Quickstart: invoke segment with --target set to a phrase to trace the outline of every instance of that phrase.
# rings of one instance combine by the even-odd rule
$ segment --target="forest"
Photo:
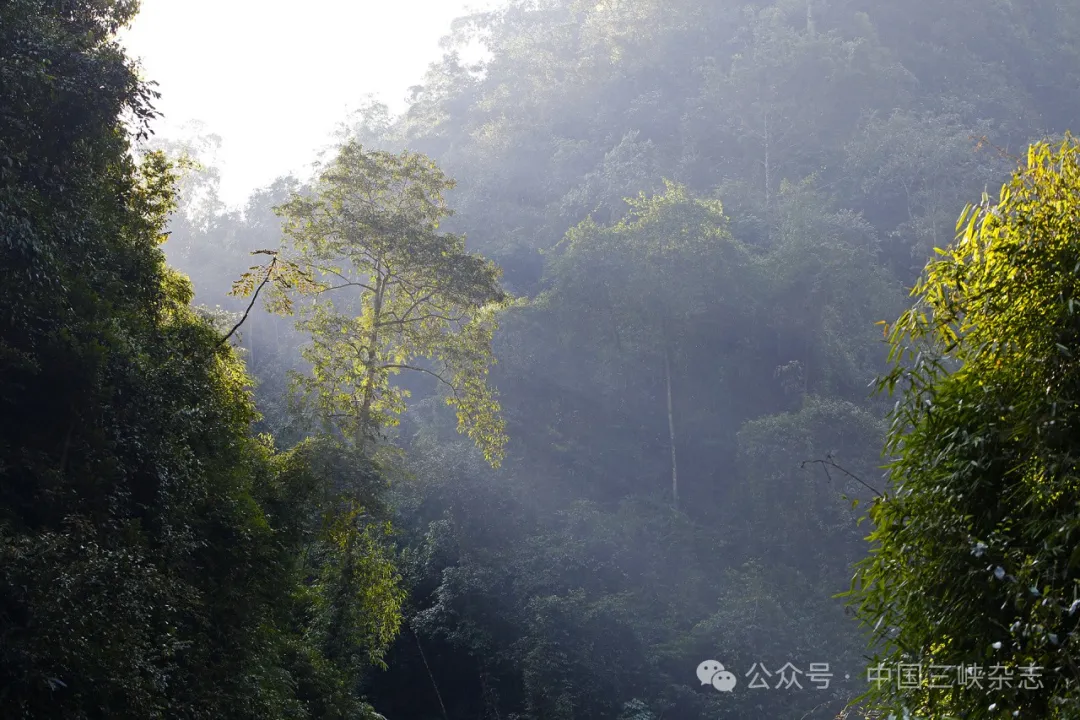
[[[1068,134],[1080,112],[1080,5],[1068,0],[516,0],[458,19],[402,114],[374,101],[342,120],[338,141],[311,177],[283,176],[233,210],[220,199],[213,135],[155,136],[159,93],[116,39],[138,12],[138,0],[0,0],[0,716],[17,720],[740,720],[1080,718],[1080,142]]]

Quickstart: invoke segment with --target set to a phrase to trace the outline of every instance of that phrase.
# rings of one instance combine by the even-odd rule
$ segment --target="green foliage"
[[[489,368],[510,442],[497,476],[455,432],[435,379],[423,373],[386,375],[386,426],[409,401],[396,433],[414,477],[396,485],[395,518],[409,590],[408,626],[384,656],[390,672],[362,679],[365,691],[393,718],[702,717],[832,718],[865,684],[854,626],[832,599],[865,551],[850,503],[875,495],[832,465],[800,463],[825,457],[876,486],[885,399],[865,397],[887,351],[872,322],[899,312],[899,293],[951,229],[959,202],[1004,177],[1000,156],[1076,116],[1076,3],[754,0],[517,0],[455,23],[444,60],[433,65],[401,118],[370,104],[350,133],[367,148],[424,153],[460,183],[440,190],[458,214],[438,216],[439,231],[468,235],[470,248],[498,261],[514,294],[539,297],[502,315],[490,341],[498,365]],[[204,254],[168,251],[196,277],[201,301],[215,305],[256,248],[276,246],[280,223],[268,210],[295,192],[315,204],[322,190],[288,181],[254,197],[246,215],[223,214],[191,231]],[[716,652],[734,664],[803,658],[852,671],[819,705],[804,695],[714,697],[694,684],[693,665]],[[279,399],[287,370],[310,370],[293,351],[307,338],[255,311],[240,330],[267,429],[296,433]],[[347,328],[372,304],[358,292],[331,305]],[[470,66],[457,51],[476,39],[490,56]],[[327,377],[363,376],[363,366],[337,368],[326,352]],[[331,673],[306,696],[341,697]],[[675,449],[681,514],[670,508]],[[941,600],[948,573],[923,595]],[[332,575],[342,562],[321,558],[318,572]],[[252,293],[267,276],[265,265],[250,275]],[[344,255],[322,264],[350,266]],[[938,619],[924,601],[926,623]]]
[[[1031,146],[1026,164],[1002,190],[999,201],[968,209],[958,222],[958,240],[930,264],[914,292],[919,301],[889,329],[896,368],[881,381],[884,388],[901,390],[888,445],[893,492],[872,507],[874,553],[860,568],[853,591],[861,616],[873,629],[881,660],[957,666],[1001,666],[1014,677],[1009,686],[936,690],[923,683],[906,691],[887,684],[871,696],[881,705],[936,717],[992,718],[1015,712],[1021,717],[1070,718],[1076,714],[1074,618],[1078,581],[1074,536],[1077,531],[1075,445],[1077,415],[1075,353],[1080,341],[1075,313],[1080,246],[1074,214],[1080,205],[1080,146],[1069,137],[1058,149],[1044,143]],[[1025,666],[1039,668],[1037,679],[1022,680]]]
[[[843,583],[850,563],[863,557],[849,499],[867,499],[868,490],[840,471],[825,472],[815,466],[802,466],[803,461],[828,457],[856,477],[876,481],[877,452],[884,435],[882,423],[864,409],[848,402],[810,395],[798,411],[767,416],[746,423],[738,432],[738,462],[743,476],[754,481],[729,496],[729,503],[737,509],[726,521],[739,528],[745,537],[753,537],[756,550],[749,557],[768,561],[771,567],[788,566],[809,574],[827,576],[830,582]],[[815,528],[813,544],[792,532],[793,528]]]
[[[750,307],[745,289],[753,283],[754,263],[743,246],[730,236],[720,202],[691,197],[686,188],[668,182],[665,193],[628,200],[628,215],[617,223],[605,228],[588,219],[569,231],[551,265],[552,293],[574,313],[585,313],[598,321],[597,333],[603,333],[619,352],[662,353],[668,344],[676,341],[704,316],[718,312],[745,314]]]
[[[765,277],[761,305],[768,308],[769,328],[776,333],[776,373],[787,375],[788,393],[801,381],[804,395],[809,387],[816,393],[835,395],[854,402],[866,403],[868,389],[886,356],[873,323],[899,309],[903,300],[898,283],[883,266],[877,230],[862,216],[849,210],[835,210],[812,179],[799,184],[783,183],[776,199],[770,252],[764,255]]]
[[[752,184],[767,211],[783,180],[797,181],[811,174],[827,170],[837,150],[858,125],[864,108],[885,104],[902,105],[913,79],[872,36],[845,37],[840,31],[808,28],[805,22],[791,23],[791,3],[779,3],[754,11],[747,7],[734,52],[729,56],[703,59],[701,91],[686,121],[693,130],[694,141],[686,151],[688,171],[715,181],[731,178]]]
[[[0,76],[7,101],[0,110],[0,260],[7,272],[0,293],[0,702],[10,718],[366,718],[373,714],[354,692],[362,670],[379,659],[399,626],[401,593],[382,522],[340,526],[341,509],[325,500],[336,483],[354,487],[352,475],[320,473],[304,447],[282,455],[250,431],[257,417],[245,367],[212,323],[193,308],[190,281],[166,267],[161,249],[168,214],[174,209],[176,174],[162,153],[149,152],[136,165],[121,114],[148,119],[150,93],[111,37],[132,16],[135,2],[44,3],[27,0],[0,6]],[[362,661],[340,656],[318,635],[351,643]]]
[[[311,366],[311,374],[296,377],[300,391],[313,400],[318,416],[363,443],[381,428],[395,425],[410,392],[391,383],[391,377],[406,369],[430,375],[450,391],[446,401],[457,409],[459,428],[468,434],[495,466],[501,461],[505,439],[497,398],[485,379],[492,360],[490,349],[497,311],[509,302],[498,284],[498,271],[491,262],[465,252],[463,236],[438,232],[440,220],[450,214],[442,194],[454,185],[430,161],[415,153],[368,152],[352,141],[344,145],[331,165],[321,174],[313,196],[295,195],[281,208],[292,263],[312,280],[294,289],[305,298],[299,327],[312,337],[303,355]],[[289,298],[288,289],[276,284],[278,298]],[[416,363],[417,359],[431,361],[431,367]]]
[[[991,121],[972,122],[973,111],[969,103],[956,102],[936,112],[895,111],[887,117],[873,116],[866,118],[845,149],[845,167],[852,177],[861,179],[861,187],[853,188],[854,193],[867,198],[880,225],[892,238],[908,240],[910,258],[896,253],[889,259],[900,269],[917,273],[935,248],[943,246],[952,238],[955,210],[962,206],[965,198],[999,182],[1010,163],[988,147],[983,148],[976,140],[994,135]]]
[[[494,476],[469,467],[467,455],[426,443],[412,448],[417,478],[398,505],[409,551],[409,574],[418,611],[412,623],[429,648],[438,648],[442,661],[432,665],[452,717],[471,708],[477,682],[489,684],[488,699],[474,711],[485,716],[617,718],[626,703],[645,702],[654,714],[683,718],[752,712],[763,706],[774,716],[805,713],[805,696],[723,697],[699,691],[692,670],[705,657],[720,655],[744,671],[757,661],[828,656],[838,668],[854,627],[826,594],[811,602],[820,579],[796,576],[788,567],[800,561],[776,546],[774,538],[748,537],[745,526],[727,522],[704,525],[672,512],[662,496],[630,497],[615,503],[576,502],[547,515],[538,506],[530,476],[520,468]],[[390,677],[371,688],[389,715],[440,715],[432,695],[402,692],[416,653],[404,639],[392,656]],[[827,407],[820,411],[819,434],[842,433],[837,421],[843,413]],[[847,701],[839,691],[819,695],[835,712]],[[732,515],[748,504],[731,497]],[[417,684],[428,678],[421,665],[413,676]],[[770,496],[783,499],[783,492],[769,488]],[[823,556],[832,548],[826,541],[819,550]]]

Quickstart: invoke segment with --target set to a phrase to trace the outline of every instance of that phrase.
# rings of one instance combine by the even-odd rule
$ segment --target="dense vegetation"
[[[1073,536],[1077,529],[1076,476],[1074,461],[1077,274],[1080,258],[1075,212],[1080,203],[1080,145],[1070,138],[1059,148],[1043,143],[1031,147],[1026,166],[1002,190],[999,203],[984,202],[963,215],[957,243],[930,265],[916,290],[920,300],[891,329],[896,367],[882,382],[904,390],[888,445],[896,459],[889,467],[897,495],[873,506],[877,552],[860,565],[858,596],[866,617],[882,618],[881,646],[898,661],[940,666],[986,666],[991,693],[972,685],[944,693],[920,686],[901,693],[883,685],[882,699],[925,715],[991,719],[1006,709],[1023,717],[1076,717],[1076,638],[1080,552]],[[1010,683],[992,681],[993,676],[1014,678]]]
[[[6,718],[369,718],[567,720],[676,720],[703,717],[829,718],[876,708],[936,718],[1075,717],[1076,501],[1074,422],[1080,151],[1072,140],[1036,146],[1019,165],[1011,150],[1065,132],[1080,108],[1080,8],[1064,0],[1039,4],[862,0],[512,0],[496,11],[461,18],[401,117],[373,104],[350,121],[341,145],[315,178],[282,178],[231,212],[217,199],[215,169],[195,164],[206,137],[147,142],[155,95],[112,39],[138,8],[117,0],[10,0],[0,8],[0,434],[0,694]],[[1042,668],[1039,686],[977,689],[867,684],[868,654],[878,662]],[[705,659],[720,659],[739,679],[732,694],[701,686],[694,669]],[[457,51],[476,39],[488,55],[473,67]],[[802,671],[799,687],[777,687],[787,662]],[[756,663],[771,673],[768,689],[752,686]],[[998,201],[963,209],[1008,182]],[[806,674],[828,663],[829,683]]]
[[[173,718],[364,717],[368,712],[352,689],[370,662],[379,660],[399,627],[402,586],[384,541],[387,509],[379,500],[377,470],[351,449],[315,437],[281,453],[250,429],[256,414],[244,365],[214,327],[191,308],[191,282],[166,267],[160,245],[172,199],[172,174],[160,153],[133,164],[121,111],[149,120],[151,96],[110,38],[133,9],[129,5],[27,2],[4,4],[0,20],[3,88],[9,101],[0,117],[0,219],[5,280],[2,292],[0,447],[0,685],[5,718]]]

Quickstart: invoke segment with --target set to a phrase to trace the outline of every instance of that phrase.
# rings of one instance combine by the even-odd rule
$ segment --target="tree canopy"
[[[415,153],[370,152],[349,141],[319,178],[312,195],[295,194],[279,208],[287,241],[286,258],[294,272],[275,277],[276,308],[290,311],[297,307],[302,317],[298,327],[312,337],[302,356],[311,366],[310,374],[297,377],[300,391],[313,396],[318,415],[364,444],[386,426],[396,425],[410,391],[390,382],[391,376],[410,371],[427,374],[449,390],[447,401],[457,409],[459,427],[470,435],[495,466],[501,460],[505,438],[497,398],[485,379],[493,360],[490,349],[497,314],[510,300],[498,284],[498,269],[486,259],[466,252],[462,236],[439,232],[439,221],[450,214],[442,195],[454,185],[427,159]],[[295,288],[305,300],[293,303],[286,293]],[[417,365],[417,359],[431,361],[434,366]],[[243,290],[252,290],[249,276]],[[294,287],[287,278],[300,279]]]

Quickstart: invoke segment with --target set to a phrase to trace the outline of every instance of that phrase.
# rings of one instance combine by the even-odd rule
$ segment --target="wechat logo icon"
[[[721,692],[731,692],[738,683],[734,674],[726,670],[722,664],[715,660],[706,660],[697,666],[697,676],[702,685],[711,685],[717,690]]]

